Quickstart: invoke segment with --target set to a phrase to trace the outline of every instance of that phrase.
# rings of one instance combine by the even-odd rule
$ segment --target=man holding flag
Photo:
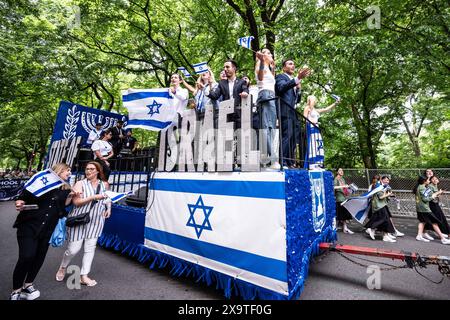
[[[33,283],[44,261],[49,245],[49,241],[60,217],[67,215],[65,208],[71,201],[73,194],[68,182],[71,172],[70,168],[67,164],[59,163],[49,169],[36,173],[26,184],[21,194],[15,203],[16,209],[19,213],[13,227],[17,229],[17,237],[19,249],[19,258],[15,267],[13,275],[13,290],[10,296],[10,300],[34,300],[40,296],[40,292],[34,288]]]

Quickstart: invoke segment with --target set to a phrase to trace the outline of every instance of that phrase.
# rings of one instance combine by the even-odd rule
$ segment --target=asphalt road
[[[185,277],[179,278],[170,276],[168,269],[152,270],[132,259],[111,251],[98,247],[95,256],[90,276],[98,281],[98,285],[94,287],[83,286],[79,289],[68,289],[65,282],[55,282],[54,277],[65,248],[50,248],[43,266],[34,284],[41,292],[40,300],[219,300],[224,298],[222,291],[216,290],[214,286],[209,287],[202,283],[196,283],[195,279]],[[328,252],[316,258],[310,265],[310,269],[301,300],[378,300],[405,299],[409,300],[450,299],[450,278],[445,278],[441,284],[435,284],[424,278],[411,269],[399,269],[381,272],[381,289],[368,290],[366,282],[370,274],[366,273],[367,269],[346,259],[337,253]],[[450,256],[450,245],[446,246],[437,241],[423,243],[415,240],[417,223],[415,219],[396,219],[397,228],[407,235],[396,243],[386,243],[380,240],[376,241],[370,240],[356,223],[350,226],[357,232],[353,235],[339,233],[338,243],[417,252],[421,254],[433,254]],[[14,229],[12,227],[16,214],[12,202],[0,202],[0,285],[0,300],[8,299],[12,284],[12,274],[18,255],[18,248]],[[435,281],[441,278],[436,266],[430,266],[426,269],[420,269],[421,273]],[[366,265],[373,265],[382,262],[399,266],[404,263],[390,260],[368,257],[373,262],[357,261]],[[81,253],[71,263],[81,265]],[[380,268],[387,267],[379,264]],[[355,260],[354,256],[348,256]]]

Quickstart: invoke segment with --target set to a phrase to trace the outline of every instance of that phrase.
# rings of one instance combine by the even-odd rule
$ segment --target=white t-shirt
[[[269,90],[273,92],[275,92],[275,77],[267,66],[264,67],[263,79],[262,81],[258,80],[257,81],[257,85],[260,91],[261,90]],[[256,76],[256,79],[258,79],[258,72],[255,72]]]
[[[101,156],[107,156],[112,150],[112,146],[109,142],[102,140],[96,140],[92,145],[91,149],[94,153],[94,157],[97,158],[96,154],[95,156],[95,151],[100,151]]]
[[[178,113],[182,114],[185,109],[186,109],[188,102],[189,93],[188,90],[180,87],[178,87],[175,94],[174,95],[170,89],[169,90],[169,94],[173,97],[174,97],[173,105],[177,113]]]
[[[95,141],[99,139],[102,132],[102,130],[101,128],[98,132],[95,128],[90,132],[88,139],[87,140],[87,144],[91,144]]]

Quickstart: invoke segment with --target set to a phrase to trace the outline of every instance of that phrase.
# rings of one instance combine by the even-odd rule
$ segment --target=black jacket
[[[295,110],[295,105],[300,102],[301,96],[301,91],[293,89],[296,87],[295,79],[290,79],[288,75],[283,73],[276,76],[276,82],[275,87],[276,95],[280,97],[280,109],[282,117],[287,117],[289,109],[296,111]]]
[[[211,91],[208,97],[214,100],[218,100],[221,96],[223,101],[228,100],[234,97],[235,101],[235,107],[240,107],[241,102],[241,98],[239,94],[243,92],[249,92],[247,83],[244,80],[236,78],[233,89],[233,95],[230,95],[229,89],[228,80],[223,80],[219,81],[218,85],[215,89],[211,90]]]
[[[50,238],[58,222],[59,218],[67,215],[65,208],[65,202],[70,191],[58,188],[48,192],[40,197],[37,197],[25,189],[22,192],[18,199],[18,200],[22,200],[27,204],[35,204],[39,206],[40,209],[21,211],[18,215],[14,224],[13,227],[18,229],[16,234],[19,236],[32,236],[36,238]]]

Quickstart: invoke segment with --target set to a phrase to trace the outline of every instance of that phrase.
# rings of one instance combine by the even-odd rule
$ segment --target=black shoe
[[[29,286],[22,290],[20,294],[20,298],[26,300],[32,300],[37,299],[40,295],[40,291],[36,289],[35,289],[33,285],[29,285]]]

